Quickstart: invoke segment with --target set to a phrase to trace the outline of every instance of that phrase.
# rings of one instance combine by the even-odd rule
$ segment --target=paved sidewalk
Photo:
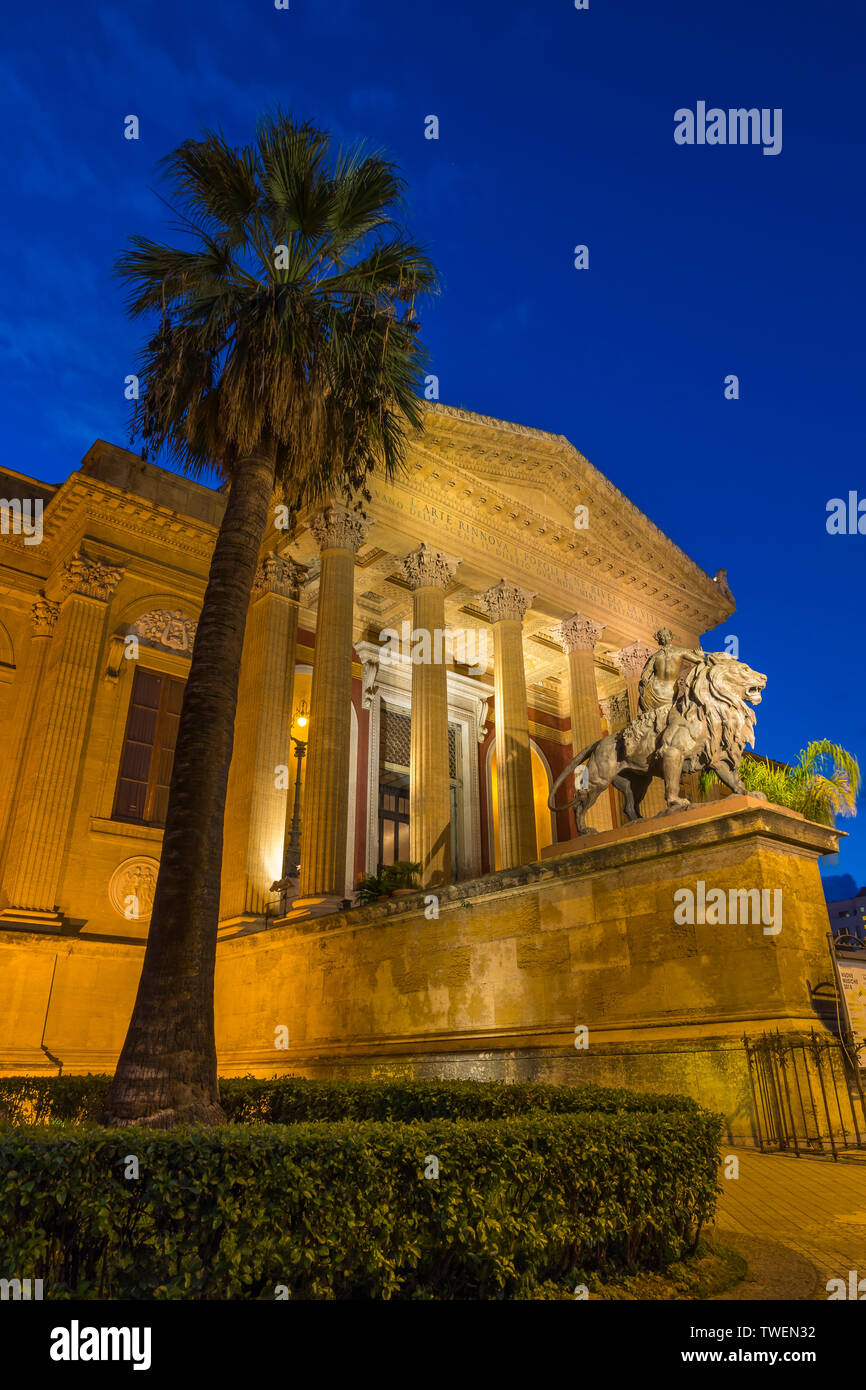
[[[739,1178],[725,1179],[723,1165],[720,1171],[721,1194],[717,1208],[716,1229],[722,1241],[727,1235],[749,1264],[750,1278],[734,1298],[827,1298],[826,1281],[834,1277],[848,1279],[849,1270],[858,1270],[860,1278],[866,1278],[866,1164],[758,1153],[749,1150],[731,1149],[739,1160]]]

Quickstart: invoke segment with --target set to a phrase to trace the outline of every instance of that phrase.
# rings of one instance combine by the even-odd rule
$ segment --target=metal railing
[[[808,1036],[783,1036],[778,1031],[751,1038],[744,1036],[757,1137],[761,1150],[792,1151],[798,1157],[805,1153],[831,1153],[836,1160],[842,1150],[866,1149],[866,1100],[859,1066],[843,1045],[833,1036],[818,1036],[813,1028]]]

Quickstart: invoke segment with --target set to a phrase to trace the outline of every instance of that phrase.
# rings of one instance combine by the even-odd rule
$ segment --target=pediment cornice
[[[647,604],[693,625],[713,626],[734,610],[730,594],[705,572],[564,437],[438,404],[429,404],[425,413],[424,428],[410,438],[410,459],[426,459],[425,483],[438,462],[450,470],[442,490],[453,493],[458,483],[483,485],[483,497],[497,496],[496,526],[557,552],[561,561],[585,573],[597,570],[599,578]],[[533,495],[545,494],[556,499],[562,510],[562,523],[552,525],[550,516],[533,504]],[[563,518],[573,518],[576,504],[589,506],[590,524],[587,530],[568,529]],[[503,485],[502,479],[526,489],[526,496],[517,502],[513,488]]]
[[[95,526],[117,530],[126,543],[133,537],[148,541],[148,547],[159,546],[209,564],[216,532],[213,526],[182,514],[170,507],[133,494],[113,485],[76,471],[61,485],[43,518],[44,539],[40,548],[50,560],[69,547],[70,537],[79,531],[84,534]]]

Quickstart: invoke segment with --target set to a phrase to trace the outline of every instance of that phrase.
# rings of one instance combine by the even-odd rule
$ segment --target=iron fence
[[[807,1037],[766,1033],[756,1038],[744,1037],[757,1136],[761,1150],[792,1151],[798,1157],[805,1153],[831,1153],[835,1160],[845,1150],[866,1149],[866,1104],[861,1073],[854,1056],[833,1036],[818,1036],[813,1028]]]

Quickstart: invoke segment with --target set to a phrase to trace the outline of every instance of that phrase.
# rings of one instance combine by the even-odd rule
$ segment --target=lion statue
[[[755,711],[748,706],[760,704],[767,677],[725,653],[708,653],[680,675],[672,703],[644,711],[624,729],[601,738],[575,756],[554,783],[547,804],[552,811],[573,809],[578,834],[595,833],[586,824],[586,812],[610,784],[623,793],[625,814],[629,821],[640,820],[639,807],[654,775],[664,778],[667,814],[689,809],[692,803],[680,796],[680,774],[711,769],[734,794],[747,792],[739,776],[739,766],[745,747],[754,745]],[[577,770],[574,799],[562,806],[556,806],[556,793],[568,776]]]

